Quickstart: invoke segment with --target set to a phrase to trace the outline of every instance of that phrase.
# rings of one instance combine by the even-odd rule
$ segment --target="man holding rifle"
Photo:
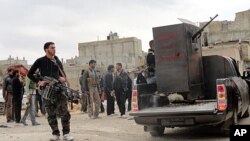
[[[52,141],[60,140],[60,132],[58,128],[57,116],[61,117],[61,121],[63,129],[62,128],[63,135],[63,139],[67,141],[71,141],[75,139],[69,134],[70,132],[70,120],[71,116],[68,110],[67,103],[67,98],[64,93],[63,89],[57,88],[58,89],[53,89],[51,95],[52,96],[50,100],[45,100],[45,105],[46,111],[48,114],[47,120],[52,130],[52,137],[49,139]],[[32,66],[28,74],[28,77],[33,81],[37,83],[40,87],[44,88],[47,84],[47,82],[42,80],[36,79],[34,75],[36,70],[39,69],[39,70],[41,77],[45,77],[46,76],[51,77],[58,80],[61,84],[66,83],[66,79],[62,64],[58,58],[55,54],[55,44],[52,42],[48,42],[44,44],[44,50],[46,54],[46,55],[40,58],[38,58]]]

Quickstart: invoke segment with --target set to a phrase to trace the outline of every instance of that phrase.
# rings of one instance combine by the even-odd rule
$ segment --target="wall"
[[[248,11],[244,11],[236,13],[236,16],[234,21],[226,21],[228,20],[222,21],[216,21],[212,22],[209,26],[205,28],[202,38],[203,42],[202,44],[204,45],[204,38],[207,38],[208,42],[208,45],[225,42],[232,41],[249,41],[250,39],[250,10],[246,10]],[[200,22],[200,26],[204,25],[207,22],[202,22],[201,24]],[[204,34],[207,34],[207,37],[204,36]]]

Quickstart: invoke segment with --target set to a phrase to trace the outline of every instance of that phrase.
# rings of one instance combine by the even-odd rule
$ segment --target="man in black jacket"
[[[21,117],[22,102],[23,96],[23,82],[22,84],[19,78],[19,73],[16,69],[13,73],[14,78],[13,79],[12,83],[13,95],[14,107],[15,113],[15,117],[16,123],[20,123]]]
[[[151,77],[155,75],[155,61],[154,46],[154,42],[152,39],[149,43],[150,49],[148,49],[148,54],[146,59],[147,59],[148,70],[149,74],[148,76]]]
[[[127,73],[122,69],[122,65],[121,63],[117,63],[116,66],[116,70],[117,70],[115,74],[115,77],[113,87],[115,91],[116,98],[120,113],[121,113],[121,118],[124,118],[125,116],[125,110],[126,112],[125,104],[126,96],[126,92],[128,89],[127,84],[128,80],[127,82],[128,77]]]
[[[128,74],[128,76],[127,79],[128,77],[127,82],[127,88],[128,88],[126,92],[126,100],[128,100],[128,106],[127,110],[128,112],[131,111],[131,106],[132,102],[131,104],[132,96],[132,80],[129,76]]]
[[[52,91],[51,98],[49,99],[44,99],[45,101],[45,105],[46,111],[48,115],[47,119],[52,130],[52,134],[53,136],[49,139],[52,141],[56,141],[60,139],[60,132],[58,128],[57,116],[61,117],[61,121],[63,129],[63,139],[69,141],[71,141],[75,139],[69,134],[70,130],[70,120],[71,116],[68,110],[67,103],[67,97],[65,96],[65,92],[61,89],[55,89]],[[63,67],[61,62],[55,54],[55,44],[52,42],[48,42],[44,44],[44,50],[46,54],[46,55],[36,60],[33,65],[32,65],[28,74],[28,76],[32,81],[36,82],[39,86],[44,87],[47,85],[47,82],[42,80],[36,79],[34,75],[37,69],[39,69],[40,75],[43,77],[47,76],[59,80],[60,83],[66,83],[66,78],[64,70],[63,72]]]
[[[107,114],[108,116],[112,114],[114,114],[115,108],[114,102],[115,102],[114,96],[113,85],[114,75],[113,77],[114,73],[113,75],[114,71],[114,67],[113,65],[109,65],[108,68],[108,72],[104,77],[104,89],[107,99]]]

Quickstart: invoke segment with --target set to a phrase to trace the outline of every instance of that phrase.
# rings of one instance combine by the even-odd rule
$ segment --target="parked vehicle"
[[[139,111],[129,114],[134,117],[136,123],[144,126],[144,130],[148,132],[153,136],[160,136],[164,134],[165,128],[184,127],[207,125],[217,126],[228,136],[230,125],[236,125],[240,119],[249,116],[248,108],[250,99],[249,94],[249,79],[245,76],[241,76],[239,72],[236,64],[233,58],[215,55],[213,56],[202,56],[199,34],[198,36],[197,33],[202,31],[198,27],[184,23],[180,24],[153,28],[155,50],[156,70],[157,84],[147,84],[137,85],[138,98],[138,105]]]

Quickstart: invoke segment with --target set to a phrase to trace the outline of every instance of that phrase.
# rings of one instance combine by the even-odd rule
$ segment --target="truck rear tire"
[[[225,121],[225,124],[224,122],[222,129],[223,127],[222,131],[223,129],[223,134],[228,137],[229,135],[230,137],[230,126],[233,125],[237,125],[238,123],[238,109],[236,108],[234,108],[233,114],[231,118],[229,120]]]
[[[234,108],[234,110],[232,120],[233,121],[232,125],[238,125],[238,112],[237,108]]]
[[[150,131],[150,135],[154,137],[163,136],[164,135],[165,127],[156,127],[155,126],[154,131]]]

